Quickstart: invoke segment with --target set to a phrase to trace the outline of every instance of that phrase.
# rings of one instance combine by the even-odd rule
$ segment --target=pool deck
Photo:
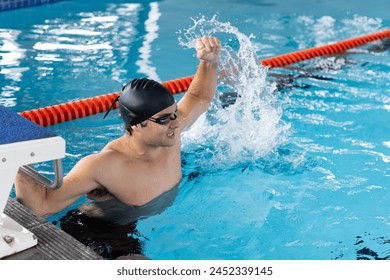
[[[38,216],[29,209],[10,197],[5,208],[4,213],[30,231],[37,237],[38,241],[37,245],[28,249],[3,258],[0,260],[97,260],[102,259],[102,257],[86,246],[75,239],[71,236],[44,219]]]

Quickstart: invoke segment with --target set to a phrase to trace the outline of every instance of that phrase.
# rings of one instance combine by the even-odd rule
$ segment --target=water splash
[[[262,66],[251,41],[254,36],[246,36],[228,22],[219,22],[216,16],[208,20],[203,17],[194,21],[194,25],[186,30],[180,31],[179,43],[183,46],[192,48],[196,38],[203,36],[216,36],[221,40],[222,46],[220,65],[220,81],[217,95],[209,111],[198,120],[189,131],[184,133],[183,142],[183,150],[189,152],[197,152],[199,156],[197,162],[201,167],[209,169],[229,168],[238,164],[254,162],[271,153],[285,142],[290,133],[290,125],[282,121],[282,106],[281,101],[276,94],[276,86],[265,81],[268,69]]]

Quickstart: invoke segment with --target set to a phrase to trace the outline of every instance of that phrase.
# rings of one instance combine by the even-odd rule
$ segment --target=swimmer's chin
[[[167,147],[167,148],[175,146],[177,140],[176,138],[176,134],[175,132],[171,132],[171,133],[166,134],[166,141],[164,141],[165,143],[165,147]]]

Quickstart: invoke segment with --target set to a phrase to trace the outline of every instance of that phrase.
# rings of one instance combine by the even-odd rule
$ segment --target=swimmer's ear
[[[147,121],[144,121],[142,122],[133,126],[137,127],[147,127]]]
[[[126,124],[125,125],[125,130],[129,133],[130,137],[133,133],[133,131],[132,127]]]

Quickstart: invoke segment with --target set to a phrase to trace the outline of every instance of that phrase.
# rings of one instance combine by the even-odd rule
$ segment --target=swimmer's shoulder
[[[118,190],[123,189],[124,183],[122,182],[127,182],[126,189],[132,188],[132,184],[128,184],[128,180],[124,180],[124,177],[131,177],[135,174],[132,169],[127,166],[133,166],[131,158],[130,159],[122,152],[109,144],[98,153],[92,154],[83,159],[85,164],[87,162],[88,175],[91,179],[98,183],[98,186],[93,191],[88,194],[98,200],[103,197],[109,197],[118,195]]]
[[[128,160],[132,158],[127,155],[127,154],[123,146],[121,139],[119,138],[109,143],[102,149],[98,155],[102,160],[119,161],[126,159]]]
[[[84,174],[94,178],[98,181],[100,177],[105,177],[110,174],[115,174],[119,167],[123,165],[124,161],[128,160],[124,154],[120,150],[115,148],[115,145],[107,144],[100,152],[91,154],[81,159],[76,165],[73,169],[84,173]]]

